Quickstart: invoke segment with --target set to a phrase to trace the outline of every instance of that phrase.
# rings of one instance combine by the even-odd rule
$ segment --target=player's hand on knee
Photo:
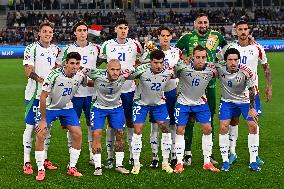
[[[248,113],[248,117],[252,117],[252,118],[255,123],[258,123],[258,114],[254,108],[250,109]]]
[[[38,125],[35,130],[37,134],[39,134],[43,132],[46,132],[47,130],[47,125],[46,121],[41,120],[38,124]]]

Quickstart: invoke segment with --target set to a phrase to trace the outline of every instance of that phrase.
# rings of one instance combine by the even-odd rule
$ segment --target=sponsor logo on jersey
[[[65,86],[63,85],[65,84],[61,83],[57,86]]]
[[[44,56],[44,52],[43,54],[42,52],[40,56]]]
[[[186,77],[192,77],[192,76],[191,72],[190,72],[186,74]]]
[[[74,84],[74,86],[79,86],[79,81],[77,79]]]
[[[114,48],[110,51],[113,52],[117,51],[116,50],[116,48]]]

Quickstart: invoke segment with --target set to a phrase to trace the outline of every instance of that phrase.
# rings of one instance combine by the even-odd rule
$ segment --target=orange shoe
[[[39,181],[43,181],[45,178],[45,171],[43,170],[39,170],[38,173],[37,177],[36,175],[36,180]]]
[[[77,170],[77,168],[76,167],[72,167],[67,169],[67,174],[71,176],[78,177],[84,176]]]
[[[176,164],[174,172],[176,173],[180,173],[184,171],[183,164],[179,163],[177,164]]]
[[[57,167],[53,165],[51,161],[47,159],[45,159],[44,164],[45,169],[52,170],[56,170],[57,168]]]
[[[204,170],[208,170],[214,172],[219,172],[220,170],[218,168],[214,167],[214,165],[210,162],[211,163],[204,164],[203,167]]]
[[[30,162],[26,162],[23,166],[23,170],[24,174],[29,174],[27,175],[33,174],[32,166]]]

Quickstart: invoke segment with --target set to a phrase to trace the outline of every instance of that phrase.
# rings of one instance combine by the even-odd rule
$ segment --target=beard
[[[206,28],[198,30],[199,33],[203,35],[207,33],[208,28],[206,26]]]

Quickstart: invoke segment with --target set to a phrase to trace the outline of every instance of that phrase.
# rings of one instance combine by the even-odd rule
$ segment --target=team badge
[[[208,37],[206,44],[206,48],[210,50],[212,50],[214,46],[218,39],[216,35],[214,35],[210,34]]]

